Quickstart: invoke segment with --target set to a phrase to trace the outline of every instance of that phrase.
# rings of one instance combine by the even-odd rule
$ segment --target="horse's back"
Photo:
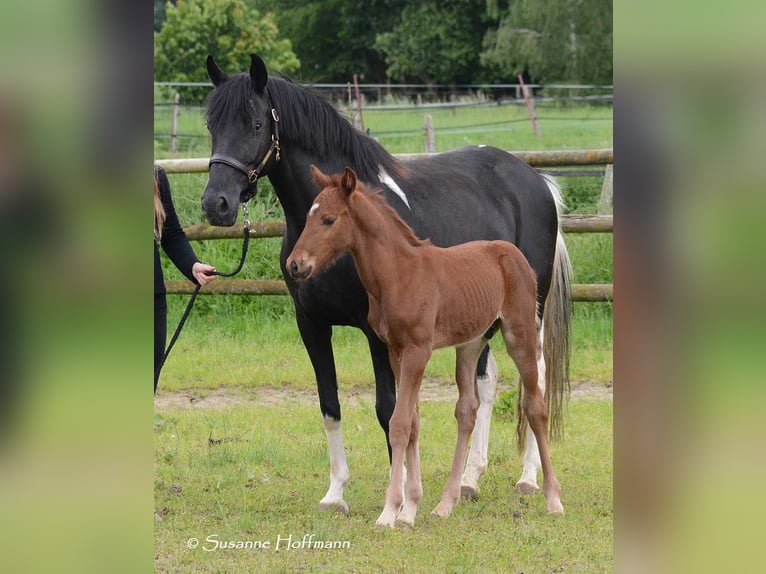
[[[403,178],[401,188],[408,198],[409,209],[389,193],[389,200],[420,237],[429,238],[435,245],[448,246],[475,240],[506,240],[518,246],[538,274],[549,273],[555,252],[558,216],[554,199],[544,179],[530,166],[506,151],[490,146],[466,146],[407,163],[407,175]]]

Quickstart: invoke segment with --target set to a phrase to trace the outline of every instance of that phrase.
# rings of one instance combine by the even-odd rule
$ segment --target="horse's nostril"
[[[296,261],[292,261],[290,265],[290,270],[292,274],[296,274],[298,271],[298,265]]]
[[[223,196],[222,195],[219,199],[219,213],[224,214],[228,213],[228,203],[227,199]]]

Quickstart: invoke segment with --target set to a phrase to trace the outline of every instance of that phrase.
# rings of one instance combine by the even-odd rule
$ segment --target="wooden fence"
[[[613,161],[613,149],[595,150],[510,152],[534,167],[549,167],[583,165],[611,165]],[[284,282],[277,280],[230,279],[216,281],[202,288],[199,294],[276,295],[287,295],[288,291]],[[561,217],[562,231],[566,233],[613,233],[613,215],[566,215]],[[241,222],[231,227],[219,227],[202,224],[185,226],[184,230],[189,240],[241,239],[243,230]],[[572,299],[578,302],[613,301],[613,284],[572,284]],[[208,171],[208,158],[157,160],[157,164],[162,166],[168,173],[198,173]],[[250,238],[282,237],[285,227],[284,221],[272,222],[252,222],[250,232]],[[191,294],[195,287],[190,281],[168,280],[166,286],[168,294]],[[608,170],[603,189],[609,189],[609,200],[611,200],[611,170]],[[427,154],[395,154],[398,159],[410,160]]]

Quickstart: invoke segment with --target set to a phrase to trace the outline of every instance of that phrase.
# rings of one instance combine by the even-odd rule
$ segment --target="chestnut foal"
[[[419,431],[418,395],[424,371],[433,349],[449,346],[456,347],[456,377],[459,395],[455,410],[458,427],[457,443],[450,475],[441,499],[432,514],[446,517],[460,498],[460,478],[479,404],[475,373],[479,355],[499,326],[508,351],[520,373],[520,405],[537,441],[544,476],[543,487],[549,513],[563,513],[560,490],[548,453],[546,404],[538,386],[538,362],[540,354],[535,274],[518,248],[506,241],[475,241],[443,249],[417,237],[380,194],[369,191],[348,166],[343,174],[329,177],[311,165],[314,181],[322,189],[308,212],[305,228],[287,261],[287,271],[297,280],[308,280],[346,252],[350,252],[369,298],[369,323],[388,346],[391,365],[396,377],[398,396],[390,424],[392,464],[385,506],[376,524],[393,527],[396,521],[413,526],[422,491],[418,441]],[[407,466],[406,485],[402,492],[405,453]],[[525,426],[520,418],[518,433],[522,439]]]

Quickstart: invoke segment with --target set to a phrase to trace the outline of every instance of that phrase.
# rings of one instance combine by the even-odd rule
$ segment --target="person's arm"
[[[213,280],[216,276],[208,274],[215,271],[214,267],[200,262],[186,236],[180,224],[173,204],[169,181],[163,169],[159,167],[157,176],[159,193],[166,216],[162,234],[161,243],[163,249],[173,263],[189,280],[203,285]]]

